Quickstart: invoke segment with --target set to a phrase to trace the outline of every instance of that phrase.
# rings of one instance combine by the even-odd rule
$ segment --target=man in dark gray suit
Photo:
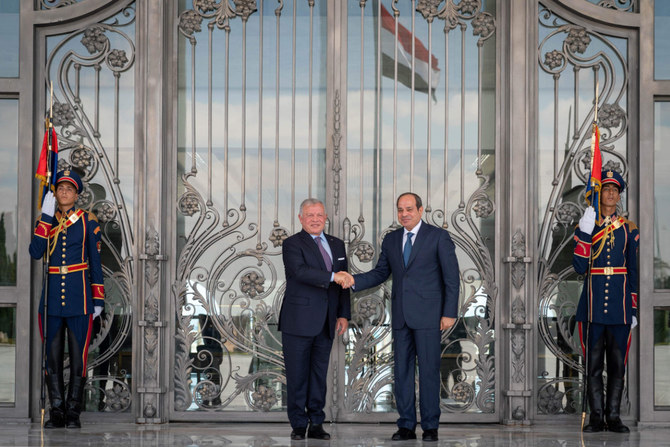
[[[348,269],[344,242],[323,232],[327,216],[322,202],[316,199],[307,199],[301,204],[299,217],[303,230],[283,241],[282,252],[286,278],[286,290],[280,313],[279,328],[281,332],[287,384],[287,412],[292,427],[291,440],[303,440],[306,434],[310,438],[326,440],[331,436],[321,427],[325,417],[324,410],[327,385],[326,380],[330,353],[335,333],[342,335],[347,329],[350,316],[350,293],[335,282],[342,280],[341,275]]]
[[[353,276],[354,288],[358,291],[377,286],[393,275],[392,294],[392,316],[395,394],[399,418],[397,422],[398,430],[393,434],[392,440],[416,439],[415,428],[417,424],[415,398],[415,365],[418,358],[422,437],[423,441],[437,441],[440,412],[440,386],[441,332],[453,326],[458,315],[459,279],[459,269],[454,244],[448,232],[422,221],[423,208],[421,198],[413,193],[404,193],[397,198],[397,210],[398,220],[403,227],[388,234],[383,240],[381,254],[375,268],[369,272]],[[345,286],[351,286],[351,279],[341,283]]]

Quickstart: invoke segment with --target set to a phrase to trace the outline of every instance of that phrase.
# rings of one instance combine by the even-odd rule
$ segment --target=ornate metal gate
[[[395,196],[408,189],[424,197],[427,221],[450,230],[458,249],[462,280],[459,322],[443,339],[442,405],[445,418],[458,419],[457,413],[481,413],[480,420],[495,420],[495,318],[497,290],[494,274],[495,201],[494,192],[496,151],[495,2],[380,1],[316,2],[312,0],[222,1],[187,0],[179,11],[178,124],[178,204],[175,217],[177,254],[172,295],[175,303],[173,419],[216,417],[248,419],[245,413],[255,410],[254,418],[284,420],[285,383],[280,334],[275,327],[284,291],[281,241],[299,229],[296,205],[310,195],[325,199],[329,216],[327,231],[346,240],[352,271],[364,271],[372,267],[384,234],[398,226],[395,217]],[[333,420],[393,420],[395,416],[391,374],[393,357],[390,342],[389,288],[385,286],[353,295],[352,327],[333,350],[328,411]]]
[[[76,205],[94,213],[102,229],[102,259],[106,292],[105,307],[100,319],[94,319],[94,334],[89,348],[88,377],[86,388],[86,412],[130,413],[132,400],[132,289],[134,285],[133,242],[133,193],[135,185],[135,150],[133,133],[126,130],[134,128],[134,119],[122,111],[134,109],[135,27],[135,9],[133,1],[123,1],[101,18],[94,16],[88,8],[82,8],[74,26],[54,20],[44,32],[45,65],[46,95],[39,100],[43,110],[50,110],[50,88],[53,84],[53,123],[58,135],[58,169],[72,169],[80,173],[84,186]],[[46,10],[67,6],[60,2],[42,2],[41,9]],[[75,19],[67,14],[66,23]]]
[[[572,261],[574,228],[584,211],[584,184],[590,168],[591,123],[594,119],[596,88],[598,92],[598,120],[601,133],[600,147],[603,155],[603,169],[614,169],[627,179],[631,170],[628,161],[631,137],[630,132],[637,125],[629,119],[631,97],[636,98],[630,91],[638,86],[628,48],[635,35],[622,28],[611,27],[604,29],[590,21],[578,18],[555,2],[543,1],[538,4],[539,38],[537,57],[539,78],[538,151],[538,199],[540,230],[538,242],[538,328],[539,332],[537,398],[537,414],[542,415],[581,413],[583,364],[579,337],[574,316],[583,281],[573,270]],[[634,13],[634,2],[619,2],[619,14]],[[629,411],[630,403],[626,392],[624,407]],[[621,203],[626,203],[628,195],[624,194]]]
[[[79,170],[86,186],[78,205],[94,212],[102,224],[107,303],[90,355],[86,411],[133,414],[138,422],[174,420],[285,420],[285,379],[277,319],[284,292],[282,241],[299,229],[297,205],[309,195],[324,199],[329,216],[327,231],[345,240],[352,273],[373,268],[383,236],[396,227],[395,197],[407,189],[424,198],[426,220],[451,232],[462,268],[459,323],[442,337],[442,421],[522,423],[575,411],[580,400],[581,362],[572,315],[581,284],[570,265],[572,228],[581,214],[594,91],[598,87],[604,163],[622,173],[631,185],[629,198],[637,196],[638,130],[638,38],[648,19],[638,19],[639,2],[584,0],[221,0],[131,1],[43,0],[21,10],[33,20],[21,36],[35,32],[35,84],[25,83],[26,69],[17,83],[24,98],[54,82],[54,121],[59,138],[61,166]],[[352,295],[353,316],[349,331],[335,342],[331,357],[327,413],[331,421],[394,421],[389,284]],[[39,95],[31,119],[39,122],[48,106],[47,95]],[[630,199],[627,209],[636,219],[636,202]],[[30,381],[21,379],[19,388],[27,389]],[[634,368],[629,383],[638,386]]]

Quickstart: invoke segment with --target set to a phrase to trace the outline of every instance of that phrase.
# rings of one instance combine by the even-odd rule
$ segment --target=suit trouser
[[[324,406],[326,397],[328,364],[333,341],[328,332],[328,320],[319,334],[313,337],[306,337],[282,333],[282,339],[287,385],[287,412],[291,426],[295,428],[305,428],[310,423],[314,425],[322,424],[325,418]]]
[[[393,329],[394,369],[395,396],[399,418],[397,422],[397,426],[413,430],[417,426],[415,384],[416,361],[418,358],[419,374],[419,389],[421,424],[422,430],[437,429],[439,424],[440,412],[440,371],[441,349],[441,333],[439,329],[410,329],[406,325],[399,329]]]

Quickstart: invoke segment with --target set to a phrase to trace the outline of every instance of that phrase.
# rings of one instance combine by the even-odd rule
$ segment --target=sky
[[[0,77],[18,77],[19,73],[19,10],[19,0],[2,0],[0,3],[0,42],[3,42],[0,46]]]

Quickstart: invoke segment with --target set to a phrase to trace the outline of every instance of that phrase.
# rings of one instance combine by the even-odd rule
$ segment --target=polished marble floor
[[[518,447],[620,446],[631,447],[642,446],[647,447],[670,446],[670,427],[658,428],[633,428],[630,434],[624,435],[606,432],[581,436],[577,425],[536,425],[525,427],[512,427],[492,424],[486,425],[441,425],[439,432],[440,440],[436,443],[424,443],[420,441],[391,442],[390,438],[395,426],[387,424],[341,424],[323,425],[332,435],[331,441],[290,441],[288,424],[266,423],[176,423],[149,426],[126,423],[114,423],[86,424],[81,430],[63,429],[41,431],[38,424],[11,424],[0,422],[0,446],[77,446],[152,447],[173,446],[190,447],[215,446],[238,447],[321,446],[364,447],[387,446],[401,447],[410,446],[489,447],[513,446]]]

